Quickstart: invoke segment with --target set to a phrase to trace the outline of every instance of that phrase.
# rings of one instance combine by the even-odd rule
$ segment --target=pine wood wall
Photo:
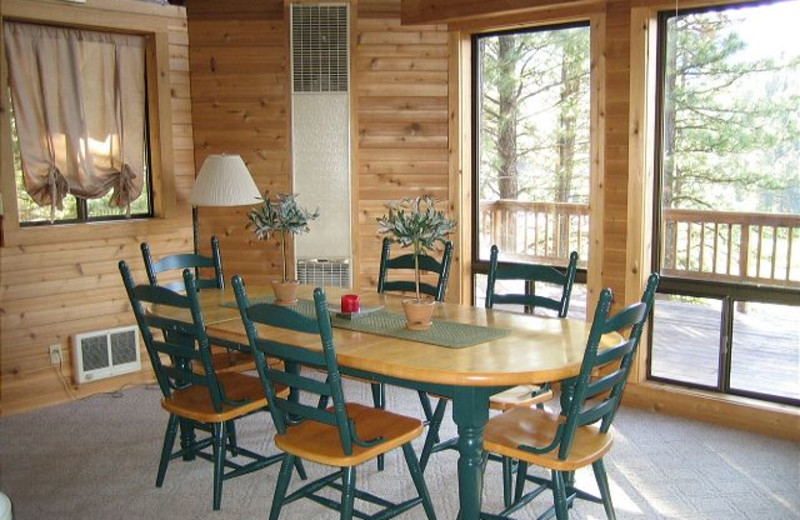
[[[188,39],[184,9],[124,0],[89,0],[84,6],[36,0],[2,0],[2,17],[89,27],[134,30],[152,35],[156,42],[157,80],[149,102],[158,105],[155,140],[156,200],[159,217],[148,221],[87,224],[46,229],[19,229],[9,219],[9,194],[13,195],[13,176],[5,96],[1,98],[3,140],[2,165],[5,217],[3,232],[4,246],[0,250],[0,414],[15,413],[151,380],[149,364],[145,356],[141,373],[78,386],[73,384],[70,337],[74,334],[134,324],[117,266],[118,260],[125,259],[132,267],[137,280],[145,277],[138,243],[147,239],[157,256],[188,250],[192,247],[190,210],[187,202],[194,176],[193,145],[189,82]],[[48,351],[50,344],[62,345],[64,358],[61,366],[51,366]]]
[[[207,155],[224,153],[241,155],[261,192],[284,193],[291,191],[289,137],[288,36],[284,22],[283,0],[239,0],[222,2],[215,0],[192,0],[187,3],[189,31],[195,154],[198,169]],[[281,261],[276,241],[258,242],[250,229],[245,229],[249,207],[233,208],[198,208],[201,243],[207,244],[211,235],[218,235],[227,280],[234,274],[246,275],[247,283],[265,283],[280,271]]]
[[[400,26],[400,0],[361,0],[351,2],[351,114],[353,197],[354,288],[375,291],[380,250],[376,219],[385,212],[385,202],[424,193],[434,194],[446,207],[452,199],[448,185],[448,35],[445,26]],[[198,166],[209,153],[241,154],[261,191],[273,193],[291,191],[290,103],[288,5],[281,0],[240,0],[222,3],[211,0],[190,0],[187,5],[190,38],[195,151]],[[260,243],[245,227],[247,208],[200,208],[200,232],[205,244],[212,233],[219,236],[227,276],[240,273],[251,283],[264,283],[279,274],[280,258],[275,239]]]

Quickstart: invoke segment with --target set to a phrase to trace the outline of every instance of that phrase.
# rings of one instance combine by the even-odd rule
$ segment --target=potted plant
[[[285,305],[296,303],[297,280],[290,280],[288,275],[287,262],[287,234],[298,235],[310,231],[309,222],[319,218],[319,209],[311,212],[297,205],[297,194],[277,194],[273,199],[265,192],[261,205],[250,211],[247,227],[253,228],[256,236],[259,240],[267,240],[274,234],[279,236],[282,264],[282,280],[273,280],[272,284],[276,299],[276,303]]]
[[[377,219],[379,226],[379,233],[389,235],[392,241],[398,243],[403,247],[411,247],[414,255],[416,299],[403,301],[408,329],[423,330],[430,327],[435,300],[427,296],[423,298],[420,292],[420,280],[419,257],[429,251],[436,251],[437,243],[444,244],[446,238],[456,227],[455,220],[448,219],[445,213],[435,208],[437,202],[435,198],[426,194],[413,199],[407,198],[387,204],[388,214]]]

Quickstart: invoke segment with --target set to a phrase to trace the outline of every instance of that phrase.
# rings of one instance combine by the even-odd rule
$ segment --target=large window
[[[572,24],[473,36],[474,137],[475,207],[474,265],[477,273],[485,273],[491,245],[498,245],[502,261],[567,265],[570,251],[579,251],[581,267],[587,264],[589,238],[590,60],[590,30],[588,24]],[[478,274],[476,278],[476,300],[480,303],[485,293],[485,276]]]
[[[144,37],[6,21],[3,27],[9,75],[11,135],[17,191],[18,216],[21,225],[76,222],[152,215],[149,169],[149,142],[147,128],[146,41]]]
[[[659,20],[659,123],[658,127],[656,235],[659,239],[654,266],[663,276],[655,312],[649,363],[650,378],[783,402],[800,403],[800,248],[800,51],[796,34],[800,21],[800,0],[769,4],[662,13]]]

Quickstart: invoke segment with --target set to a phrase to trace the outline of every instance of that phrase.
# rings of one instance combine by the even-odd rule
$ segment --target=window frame
[[[786,287],[715,281],[667,275],[662,275],[657,293],[661,294],[713,299],[720,301],[722,305],[719,341],[717,385],[713,386],[678,380],[652,374],[654,337],[652,333],[646,335],[646,347],[645,376],[647,380],[693,389],[710,391],[722,394],[753,398],[765,401],[799,406],[800,400],[769,394],[730,388],[733,345],[734,305],[746,302],[797,306],[799,290]],[[722,12],[732,8],[764,5],[763,2],[754,1],[743,3],[717,3],[706,5],[695,5],[678,10],[672,9],[660,9],[654,12],[655,45],[653,73],[655,98],[653,105],[653,152],[651,157],[653,174],[652,222],[653,247],[650,257],[652,272],[661,272],[663,249],[662,235],[663,231],[662,207],[663,189],[663,153],[664,63],[667,45],[666,34],[667,20],[678,15],[702,12]],[[651,326],[657,328],[658,324],[653,320]]]
[[[183,176],[183,172],[175,172],[175,154],[182,152],[173,146],[175,131],[186,125],[182,115],[174,120],[176,110],[183,111],[181,98],[174,98],[173,81],[182,82],[181,71],[173,66],[171,52],[175,35],[175,24],[184,19],[181,11],[139,2],[121,4],[110,0],[96,0],[98,4],[81,9],[89,23],[76,23],[74,7],[67,4],[43,4],[39,2],[8,0],[3,3],[0,24],[5,20],[54,25],[76,25],[89,30],[109,31],[145,36],[146,42],[147,98],[149,102],[147,115],[150,138],[150,174],[153,214],[152,218],[108,220],[53,226],[20,226],[17,215],[16,186],[11,148],[10,129],[6,96],[0,96],[0,146],[5,152],[0,155],[0,247],[30,246],[62,243],[74,241],[118,239],[122,236],[144,235],[171,223],[182,214],[177,195],[176,173]],[[0,84],[7,84],[7,67],[5,58],[4,39],[0,37]]]
[[[469,273],[471,304],[475,305],[478,299],[475,288],[478,275],[488,275],[489,267],[489,259],[483,260],[479,258],[480,247],[479,240],[480,205],[479,186],[480,159],[479,148],[480,143],[479,110],[478,39],[512,33],[530,33],[558,29],[565,29],[577,27],[589,28],[590,62],[594,64],[596,56],[597,21],[593,15],[581,18],[556,20],[507,28],[494,28],[480,32],[474,32],[469,35],[470,61],[469,80],[471,96],[469,101],[471,141],[472,145],[469,157],[471,172],[470,185],[473,195],[469,209],[472,222],[470,233],[471,269]],[[592,134],[600,131],[600,127],[597,123],[597,90],[595,86],[597,72],[596,67],[590,65],[590,116],[589,177],[590,191],[589,195],[590,217],[589,248],[593,242],[592,234],[598,227],[590,225],[598,212],[590,208],[597,207],[594,190],[595,178],[599,173],[595,161],[590,160],[597,152],[598,136]],[[591,267],[579,267],[576,272],[575,283],[589,285]],[[557,268],[566,268],[568,257],[562,265],[553,265]],[[586,265],[590,266],[591,252]],[[591,294],[587,286],[587,297]]]

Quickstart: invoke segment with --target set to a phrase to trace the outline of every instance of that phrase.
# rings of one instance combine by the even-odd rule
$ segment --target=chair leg
[[[431,403],[430,397],[427,392],[420,390],[419,389],[418,394],[421,405],[422,406],[426,424],[430,424],[433,419],[434,412],[432,408]],[[435,439],[434,438],[434,443],[438,443],[440,440],[437,435]]]
[[[343,483],[341,502],[342,506],[340,518],[342,520],[352,520],[354,505],[356,477],[356,468],[352,466],[342,468],[341,472],[342,476],[342,485]]]
[[[225,444],[224,425],[220,423],[213,423],[213,461],[214,467],[213,488],[213,508],[215,511],[220,509],[221,503],[222,486],[225,463],[225,457],[226,449]]]
[[[446,408],[448,399],[441,398],[438,403],[429,424],[428,431],[420,458],[420,466],[423,472],[424,472],[430,457],[437,442],[438,434]]]
[[[423,474],[416,456],[410,442],[402,446],[404,456],[411,476],[420,498],[428,520],[436,520],[436,516],[432,504],[429,492],[424,479]]]
[[[522,497],[524,492],[524,488],[527,478],[527,472],[528,466],[527,462],[519,460],[517,466],[517,476],[516,480],[514,498],[514,502],[518,502]]]
[[[238,447],[236,433],[235,422],[231,420],[226,422],[225,425],[227,432],[227,445],[231,452],[233,456],[238,456]]]
[[[296,457],[285,452],[282,462],[274,494],[270,513],[269,520],[277,520],[281,510],[291,478],[292,470],[295,465],[295,461]]]
[[[512,502],[512,480],[513,462],[511,458],[503,455],[502,460],[503,495],[504,505],[506,508],[510,507]]]
[[[303,480],[307,480],[307,475],[303,464],[302,459],[296,458],[295,459],[294,465],[299,477]]]
[[[157,476],[156,485],[157,487],[161,487],[163,483],[177,433],[179,418],[172,414],[170,414],[164,438]]]
[[[552,469],[551,474],[553,487],[554,505],[557,520],[568,520],[568,509],[564,477],[563,473]]]
[[[380,409],[385,409],[386,398],[385,395],[385,385],[382,383],[370,383],[374,407]],[[377,467],[378,471],[383,471],[385,466],[385,456],[382,454],[377,457]]]
[[[616,520],[607,476],[602,459],[597,459],[592,465],[595,476],[608,520]]]
[[[195,459],[195,452],[190,449],[195,443],[196,439],[195,430],[193,421],[181,418],[179,419],[181,434],[180,432],[181,442],[181,447],[184,451],[183,458],[184,461],[190,461]]]

